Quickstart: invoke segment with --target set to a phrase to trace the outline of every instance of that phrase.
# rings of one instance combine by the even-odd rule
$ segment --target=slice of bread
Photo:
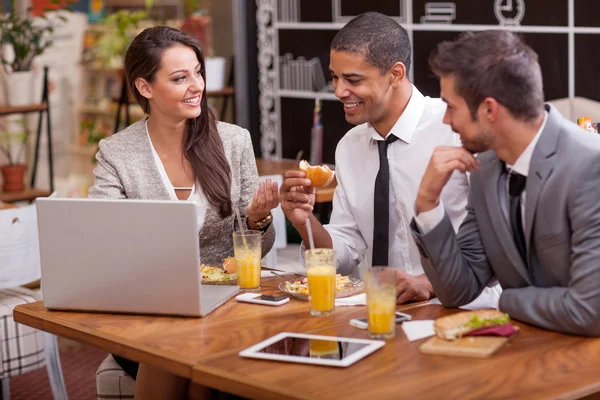
[[[447,340],[454,340],[459,338],[472,331],[486,327],[499,325],[503,325],[509,323],[510,319],[508,315],[497,310],[477,310],[473,311],[463,312],[439,318],[434,323],[434,330],[439,338]]]

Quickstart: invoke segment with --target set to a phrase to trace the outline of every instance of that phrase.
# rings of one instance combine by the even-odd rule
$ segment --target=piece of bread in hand
[[[477,310],[473,311],[463,312],[439,318],[434,323],[434,330],[439,338],[447,340],[453,340],[458,339],[471,332],[482,328],[501,325],[504,325],[510,322],[510,318],[508,314],[495,310]]]
[[[227,273],[231,274],[236,272],[236,265],[235,258],[233,257],[227,257],[229,258],[225,258],[223,263],[223,267]]]
[[[306,178],[310,179],[313,187],[324,187],[328,185],[333,181],[335,174],[328,166],[324,164],[319,166],[311,166],[307,161],[303,160],[299,164],[299,169],[306,173]]]

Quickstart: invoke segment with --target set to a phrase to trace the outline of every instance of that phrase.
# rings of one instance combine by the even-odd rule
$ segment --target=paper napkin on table
[[[409,341],[413,341],[428,337],[434,335],[435,333],[433,326],[434,324],[434,320],[418,320],[414,321],[406,321],[402,323],[402,327]]]
[[[349,306],[366,305],[366,295],[367,294],[364,293],[348,297],[335,299],[335,306]]]
[[[486,293],[481,295],[471,302],[459,307],[460,309],[465,310],[495,309],[499,308],[498,307],[498,299],[501,291],[490,290]],[[429,300],[430,304],[441,304],[440,300],[437,298]]]

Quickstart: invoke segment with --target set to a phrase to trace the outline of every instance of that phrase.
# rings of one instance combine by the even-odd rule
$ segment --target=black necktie
[[[389,164],[387,156],[387,149],[389,144],[397,140],[399,138],[390,134],[386,141],[377,141],[379,154],[380,167],[375,181],[374,200],[374,222],[372,266],[388,266],[389,237]]]
[[[509,176],[510,213],[511,227],[514,241],[523,260],[527,264],[525,239],[522,222],[521,203],[521,196],[526,184],[526,177],[517,173],[511,172]]]

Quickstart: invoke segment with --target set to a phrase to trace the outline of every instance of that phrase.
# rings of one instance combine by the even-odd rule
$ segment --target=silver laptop
[[[205,316],[239,292],[239,286],[201,285],[196,204],[172,201],[37,198],[37,206],[41,262],[43,302],[46,307],[52,309],[192,316]]]

